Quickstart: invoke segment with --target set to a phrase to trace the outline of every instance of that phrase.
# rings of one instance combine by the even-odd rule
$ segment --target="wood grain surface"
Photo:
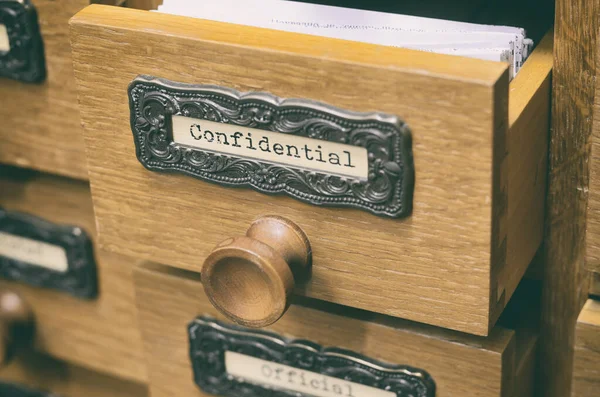
[[[53,392],[62,397],[148,397],[147,387],[143,384],[120,379],[95,372],[88,369],[60,361],[41,354],[28,353],[21,356],[9,366],[0,370],[0,381],[14,383],[38,390]]]
[[[96,255],[100,288],[99,297],[94,301],[79,300],[61,292],[31,287],[8,281],[0,281],[0,288],[10,288],[21,294],[33,309],[36,323],[36,348],[55,357],[97,370],[138,381],[146,380],[141,341],[137,325],[132,276],[132,269],[135,262],[128,258],[114,254],[101,252],[96,249]],[[89,188],[86,183],[4,167],[0,171],[0,205],[6,209],[30,213],[55,223],[80,226],[90,234],[95,235],[94,219]]]
[[[587,275],[584,269],[585,247],[585,224],[589,185],[589,167],[593,109],[596,76],[597,37],[599,28],[600,0],[556,0],[554,63],[552,82],[552,113],[549,145],[548,186],[545,221],[542,320],[540,339],[538,377],[537,382],[542,388],[540,395],[547,397],[562,397],[570,395],[571,389],[575,322],[588,293]]]
[[[590,397],[597,396],[600,392],[600,302],[593,300],[588,300],[585,305],[577,321],[575,348],[573,376],[573,388],[572,397]]]
[[[78,14],[71,22],[74,57],[95,208],[102,248],[197,271],[212,248],[227,237],[243,234],[252,221],[263,215],[281,215],[295,222],[306,232],[313,246],[313,272],[311,281],[295,291],[299,294],[485,336],[515,288],[542,239],[539,226],[541,203],[533,204],[544,189],[542,176],[532,188],[525,187],[543,162],[544,147],[538,143],[545,123],[544,96],[551,64],[544,61],[511,85],[511,103],[509,116],[507,73],[503,64],[233,25],[131,10],[92,6]],[[413,216],[404,220],[383,219],[360,211],[318,208],[284,197],[267,196],[250,190],[229,189],[177,175],[163,175],[147,171],[137,162],[129,124],[127,85],[140,73],[188,83],[218,84],[244,91],[266,91],[286,98],[310,98],[349,110],[385,112],[402,116],[412,128],[417,177]],[[526,156],[513,156],[515,162],[508,166],[507,148],[516,145]],[[512,250],[511,262],[507,264],[507,232],[516,232]],[[531,209],[526,223],[507,218],[520,216],[520,207]],[[113,59],[110,70],[105,67],[105,59]],[[508,133],[509,121],[515,126],[514,133]],[[519,204],[511,208],[510,199]]]
[[[0,163],[22,166],[81,179],[87,179],[85,148],[81,132],[76,89],[73,75],[69,36],[68,20],[79,11],[90,4],[90,0],[31,0],[38,13],[39,24],[44,43],[47,73],[47,81],[38,85],[27,84],[4,78],[0,79],[0,95],[3,99],[0,108],[0,142]]]
[[[406,364],[428,371],[436,383],[436,397],[461,396],[479,397],[502,396],[525,396],[531,381],[530,360],[535,347],[535,334],[495,327],[487,338],[472,336],[321,302],[310,302],[313,307],[292,305],[285,317],[266,329],[286,337],[306,339],[325,346],[340,347],[389,363]],[[206,299],[198,273],[149,263],[136,268],[135,277],[137,302],[148,367],[151,393],[153,397],[176,396],[208,396],[200,391],[194,383],[189,358],[189,344],[186,330],[189,323],[199,315],[207,315],[224,321],[224,317]],[[516,385],[525,388],[522,394]]]
[[[591,151],[589,163],[589,193],[588,210],[586,228],[586,268],[591,271],[600,272],[600,82],[596,78],[595,85],[594,106],[592,111],[593,117],[593,123],[591,129],[591,136],[589,139],[589,145],[591,145]],[[600,67],[600,51],[596,51],[596,76]]]

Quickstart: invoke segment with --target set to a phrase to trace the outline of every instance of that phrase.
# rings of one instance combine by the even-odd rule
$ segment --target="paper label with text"
[[[281,389],[301,393],[306,396],[323,397],[397,397],[396,393],[320,374],[264,360],[230,351],[225,351],[225,364],[227,373],[233,377],[241,378],[245,381],[274,389]]]
[[[10,45],[8,33],[6,25],[0,24],[0,52],[9,52],[10,50]]]
[[[0,232],[0,256],[27,263],[55,271],[63,273],[68,270],[68,260],[66,251],[63,247],[11,234],[4,232]]]
[[[231,155],[242,158],[257,160],[304,170],[309,170],[325,174],[366,181],[369,173],[368,154],[367,149],[362,147],[270,131],[192,118],[174,114],[172,118],[173,136],[173,142],[215,153]]]

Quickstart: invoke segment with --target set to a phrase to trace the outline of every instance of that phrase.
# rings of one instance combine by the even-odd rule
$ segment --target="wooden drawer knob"
[[[16,349],[25,345],[31,341],[33,334],[33,314],[29,305],[15,292],[6,290],[0,291],[0,366],[4,366],[8,364],[12,358]]]
[[[297,282],[305,281],[309,273],[311,262],[311,248],[307,237],[299,227],[289,220],[275,216],[265,216],[255,221],[247,231],[246,236],[227,239],[217,246],[205,260],[201,274],[203,286],[209,299],[216,308],[230,319],[241,325],[258,328],[267,326],[275,322],[282,316],[289,306],[289,299]]]

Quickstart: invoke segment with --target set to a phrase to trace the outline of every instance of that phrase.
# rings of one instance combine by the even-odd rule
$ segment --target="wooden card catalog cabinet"
[[[237,326],[228,321],[213,307],[204,294],[198,274],[155,264],[146,264],[137,268],[135,274],[136,295],[149,375],[150,393],[155,397],[182,395],[193,397],[221,396],[228,397],[243,395],[249,397],[298,395],[328,397],[386,397],[513,396],[526,397],[532,395],[536,333],[522,329],[495,327],[486,339],[329,304],[317,303],[315,307],[293,305],[281,320],[263,330]]]
[[[145,368],[136,317],[132,277],[133,260],[114,254],[95,251],[95,226],[89,187],[86,183],[0,166],[0,240],[0,289],[14,290],[29,304],[36,320],[35,348],[56,357],[94,369],[137,381],[145,381]]]
[[[219,264],[214,286],[223,277],[243,287],[259,279],[265,289],[263,318],[288,307],[291,293],[480,335],[488,335],[527,268],[542,238],[552,41],[548,33],[511,84],[504,64],[227,24],[126,9],[90,6],[71,19],[71,38],[100,244],[105,249],[199,272],[211,254],[232,239],[251,238],[251,251],[236,244]],[[310,263],[299,274],[286,260],[288,241],[274,230],[265,241],[248,235],[250,226],[262,218],[283,217],[305,236],[310,246]],[[237,305],[239,322],[249,324],[252,298],[241,291],[236,302],[219,306],[224,312]],[[211,298],[227,295],[217,288]],[[112,59],[110,73],[106,69],[106,59]],[[235,266],[244,260],[252,266]]]
[[[596,99],[594,106],[594,121],[591,140],[592,147],[590,165],[589,195],[587,216],[586,223],[586,258],[585,265],[591,272],[600,273],[600,102]]]

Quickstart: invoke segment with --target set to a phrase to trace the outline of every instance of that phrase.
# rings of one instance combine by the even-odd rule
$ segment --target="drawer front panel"
[[[25,167],[84,180],[88,178],[86,166],[85,146],[82,138],[76,87],[73,75],[71,51],[69,41],[69,19],[79,11],[92,3],[119,5],[124,0],[0,0],[0,95],[2,99],[0,110],[0,139],[2,146],[0,153],[0,163]],[[23,59],[23,68],[11,71],[6,68],[6,63],[13,65]],[[7,43],[3,41],[3,26],[7,27],[6,34],[11,36]],[[2,46],[11,46],[11,51],[3,55]],[[17,21],[13,14],[15,8],[20,12]],[[35,81],[34,85],[24,81]],[[11,29],[16,24],[19,29]]]
[[[145,368],[142,357],[141,341],[137,327],[132,276],[132,260],[115,254],[105,253],[96,250],[93,254],[95,260],[99,287],[98,296],[92,300],[78,298],[59,290],[40,288],[9,280],[0,280],[0,287],[16,291],[33,309],[36,325],[36,349],[62,359],[130,379],[145,381]],[[79,225],[94,241],[95,227],[89,188],[85,183],[3,167],[0,170],[0,206],[12,213],[28,213],[58,225]]]
[[[506,65],[253,28],[248,28],[159,14],[90,6],[71,20],[75,72],[78,83],[95,211],[100,230],[100,246],[120,253],[196,271],[218,243],[243,234],[252,222],[266,215],[283,216],[298,225],[312,242],[312,279],[294,290],[298,294],[485,336],[489,332],[521,278],[541,241],[544,209],[539,205],[545,186],[546,121],[536,124],[547,112],[551,63],[545,53],[552,48],[551,38],[539,46],[545,55],[529,58],[533,67],[512,83],[511,89],[517,96],[508,110],[508,84]],[[333,208],[305,203],[284,195],[268,195],[249,189],[235,189],[173,173],[148,172],[137,160],[127,88],[140,75],[150,75],[181,84],[220,86],[239,92],[261,92],[280,98],[310,100],[349,112],[386,114],[402,119],[411,130],[415,177],[412,213],[396,220],[354,208]],[[175,147],[167,138],[155,150],[175,164],[188,152],[168,154]],[[114,59],[114,72],[108,77],[102,64],[106,58]],[[507,147],[514,148],[516,164],[508,164]],[[162,117],[149,108],[151,117],[161,124]],[[202,155],[189,160],[197,164],[203,161]],[[514,180],[514,191],[507,186]]]
[[[208,373],[218,375],[226,358],[222,355],[224,346],[244,355],[257,356],[272,363],[283,363],[292,368],[313,368],[310,372],[318,373],[318,365],[310,357],[324,357],[317,352],[338,353],[342,351],[352,357],[362,356],[361,365],[379,363],[380,370],[401,367],[410,368],[409,373],[418,374],[415,384],[427,384],[427,388],[414,390],[412,395],[431,395],[431,384],[427,382],[426,372],[435,383],[435,396],[510,396],[523,394],[514,394],[515,385],[528,389],[532,378],[529,363],[535,349],[535,338],[517,338],[514,331],[497,327],[485,339],[354,310],[321,303],[319,309],[293,305],[286,316],[264,331],[251,330],[231,325],[213,308],[204,295],[202,285],[197,274],[159,265],[147,264],[137,268],[135,279],[137,301],[148,366],[151,392],[154,397],[177,395],[196,396],[210,396],[198,383],[203,384],[207,374],[194,373],[193,359],[198,369],[205,359],[212,361]],[[238,376],[224,383],[210,382],[211,392],[221,390],[227,397],[227,385],[240,381]],[[280,347],[266,346],[268,351],[259,353],[255,350],[257,337],[262,341],[265,336]],[[353,378],[345,361],[328,374],[335,378],[348,371],[348,380]],[[212,330],[198,333],[196,327],[199,315]],[[234,362],[232,371],[247,377],[253,376]],[[360,383],[372,385],[367,369]],[[313,346],[305,360],[300,358],[307,346]],[[281,351],[281,343],[287,344],[289,350]],[[230,340],[226,338],[233,332],[239,332]],[[191,329],[193,336],[191,342],[187,331]],[[327,373],[327,367],[323,365],[320,369]],[[385,375],[377,378],[385,383]],[[203,341],[198,340],[198,335],[206,337]]]
[[[36,11],[41,33],[41,44],[47,72],[45,78],[37,84],[25,84],[20,81],[0,77],[0,95],[11,100],[5,100],[0,110],[0,138],[2,145],[0,156],[0,163],[22,166],[81,179],[87,179],[85,152],[77,106],[77,97],[68,38],[68,19],[91,2],[87,0],[63,0],[59,2],[50,0],[28,0],[27,2]],[[25,48],[27,56],[33,55],[29,48]],[[3,0],[0,4],[7,4]]]

